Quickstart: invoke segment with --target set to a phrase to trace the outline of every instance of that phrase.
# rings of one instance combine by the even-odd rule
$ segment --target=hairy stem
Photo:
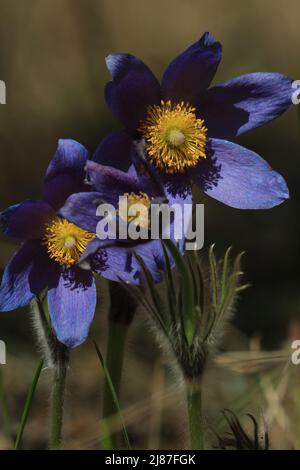
[[[202,395],[200,385],[188,385],[187,394],[187,404],[189,425],[190,439],[191,446],[191,450],[204,450],[203,422],[202,411]]]
[[[53,450],[58,450],[61,448],[62,440],[63,416],[64,402],[65,386],[67,370],[67,363],[62,361],[54,367],[53,372],[53,383],[52,396],[51,419],[51,425],[50,448]]]

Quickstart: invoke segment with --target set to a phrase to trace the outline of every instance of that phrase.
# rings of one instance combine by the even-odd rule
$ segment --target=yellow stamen
[[[77,263],[87,247],[88,244],[96,235],[77,226],[64,219],[57,217],[55,217],[53,221],[46,226],[43,242],[47,249],[50,258],[53,259],[62,265],[65,265],[69,268]]]
[[[188,104],[183,102],[174,105],[170,100],[166,102],[162,101],[160,105],[149,106],[146,121],[141,126],[139,130],[145,139],[146,149],[150,162],[160,169],[165,171],[166,173],[173,174],[178,172],[182,173],[188,168],[196,166],[200,158],[206,158],[205,150],[207,135],[207,130],[202,119],[197,118],[195,112],[195,108]]]
[[[143,192],[137,194],[133,193],[124,193],[123,196],[127,198],[127,211],[125,206],[122,201],[119,205],[118,213],[121,219],[127,222],[131,222],[136,220],[134,219],[138,219],[138,225],[146,229],[149,225],[148,210],[151,206],[151,201],[147,194]],[[137,209],[133,214],[129,214],[131,206],[138,204],[144,207],[141,207],[142,210],[137,210],[139,209],[138,205],[136,208]],[[147,216],[145,215],[147,210]]]

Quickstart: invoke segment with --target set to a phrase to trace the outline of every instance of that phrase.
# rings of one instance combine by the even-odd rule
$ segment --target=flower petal
[[[91,272],[76,268],[69,269],[61,268],[61,272],[58,284],[50,288],[48,294],[48,301],[49,311],[53,328],[59,341],[68,347],[73,348],[81,344],[87,338],[90,326],[93,319],[96,305],[96,290],[95,281]]]
[[[100,219],[96,214],[97,212],[97,208],[101,202],[103,202],[102,196],[104,195],[97,192],[79,193],[71,195],[67,200],[64,205],[59,211],[59,215],[64,218],[84,229],[95,233],[97,225]]]
[[[104,201],[111,203],[117,203],[119,196],[121,196],[125,193],[133,193],[137,194],[140,192],[145,192],[150,197],[154,197],[161,194],[160,192],[160,187],[154,176],[147,174],[139,176],[135,173],[127,173],[109,166],[104,166],[89,160],[87,164],[87,173],[89,181],[93,189],[95,190],[100,194]]]
[[[199,114],[204,118],[210,137],[229,139],[262,125],[276,118],[286,111],[292,103],[292,81],[287,77],[278,73],[250,73],[225,82],[207,91],[199,105]]]
[[[122,171],[127,172],[129,168],[132,163],[132,158],[133,142],[132,138],[128,133],[124,132],[118,132],[109,134],[105,139],[104,138],[97,148],[95,153],[92,159],[93,161],[102,165],[111,166]]]
[[[165,71],[162,81],[162,96],[164,100],[172,100],[176,102],[186,101],[192,104],[196,103],[201,95],[208,87],[213,79],[222,56],[222,46],[210,33],[206,32],[199,40],[174,59]]]
[[[57,149],[47,169],[45,177],[46,180],[50,179],[57,175],[61,173],[72,171],[81,171],[83,170],[89,155],[88,152],[83,145],[76,141],[71,139],[59,139]]]
[[[0,311],[10,311],[25,306],[47,286],[55,277],[55,266],[48,256],[45,249],[38,240],[33,240],[25,243],[16,253],[7,265],[4,272],[0,289]]]
[[[54,156],[47,169],[44,184],[44,199],[52,205],[56,209],[60,208],[69,195],[75,192],[83,191],[87,189],[84,183],[85,173],[84,171],[85,165],[89,155],[87,150],[79,143],[70,139],[60,139],[58,143],[58,147]]]
[[[206,160],[202,160],[194,170],[190,171],[190,175],[196,184],[198,184],[206,194],[232,207],[242,209],[268,209],[280,204],[289,197],[288,189],[285,181],[281,175],[276,172],[269,166],[267,162],[254,152],[231,142],[217,139],[210,139],[209,146],[209,154]]]
[[[100,203],[112,204],[114,207],[118,207],[119,197],[127,193],[136,193],[145,192],[151,198],[157,196],[161,196],[159,184],[149,175],[139,176],[123,172],[114,168],[98,164],[92,161],[87,161],[87,171],[91,187],[96,190],[89,193],[79,193],[71,195],[59,211],[59,214],[71,222],[85,229],[95,233],[97,225],[101,218],[95,214]]]
[[[134,252],[142,257],[148,269],[151,273],[155,282],[161,282],[161,266],[160,262],[163,255],[160,240],[152,240],[139,244],[134,247],[134,250],[125,246],[113,246],[101,249],[94,255],[91,261],[91,269],[101,276],[107,279],[118,282],[121,280],[125,282],[129,282],[135,284],[140,284],[143,274],[140,266],[134,255]]]
[[[122,243],[111,244],[113,246],[105,246],[105,242],[95,238],[90,244],[82,259],[83,262],[90,262],[91,269],[103,277],[115,281],[121,281],[137,284],[142,283],[143,273],[141,267],[133,253],[141,257],[151,274],[155,282],[160,282],[162,279],[161,273],[165,268],[165,260],[163,251],[161,241],[156,239],[146,241],[139,240],[133,241],[127,240]],[[192,200],[191,188],[185,188],[184,193],[177,191],[176,195],[171,185],[170,189],[166,188],[166,194],[170,205],[177,204],[183,208],[183,204],[191,204]],[[174,242],[174,221],[171,220],[170,230],[168,229],[169,225],[164,227],[164,232],[170,234]],[[182,229],[182,239],[178,242],[183,253],[184,245],[184,223]],[[174,260],[170,257],[170,265],[174,266]],[[90,260],[86,259],[90,257]]]
[[[160,100],[160,87],[157,80],[149,68],[139,59],[129,54],[111,54],[106,59],[106,64],[112,76],[113,80],[107,83],[105,89],[105,96],[107,104],[116,118],[122,122],[128,131],[135,134],[140,124],[141,120],[145,119],[148,105],[159,104]]]
[[[3,231],[7,236],[14,238],[23,240],[28,239],[36,239],[42,237],[45,229],[45,224],[51,221],[55,214],[53,208],[47,203],[43,201],[39,201],[25,200],[27,201],[11,206],[1,213],[1,220]]]

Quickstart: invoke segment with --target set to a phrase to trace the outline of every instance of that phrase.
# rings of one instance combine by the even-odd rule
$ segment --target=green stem
[[[26,426],[29,413],[32,404],[36,389],[40,376],[43,366],[44,361],[42,360],[41,360],[36,371],[32,382],[27,395],[21,419],[14,446],[14,450],[18,450],[20,446],[22,439],[25,427]]]
[[[50,448],[53,450],[57,450],[61,449],[62,439],[63,411],[64,403],[65,381],[66,383],[67,363],[60,363],[55,366],[53,372],[53,387],[52,396],[51,429],[51,435]]]
[[[122,374],[124,354],[125,345],[128,328],[128,325],[116,321],[110,320],[106,355],[106,367],[109,373],[111,381],[114,387],[116,397],[119,402],[120,389]],[[118,447],[118,433],[111,426],[109,418],[110,418],[118,413],[114,398],[111,392],[111,387],[106,377],[105,379],[104,386],[103,409],[103,415],[105,426],[102,441],[103,448],[107,450],[116,450]]]
[[[62,442],[63,413],[65,386],[67,370],[69,362],[69,349],[63,344],[59,342],[53,332],[49,319],[49,315],[46,300],[41,298],[37,298],[32,303],[32,308],[33,320],[39,344],[44,354],[46,366],[52,369],[53,376],[51,404],[50,429],[50,434],[49,445],[50,449],[57,450],[61,448]]]
[[[203,424],[202,421],[203,420],[202,413],[202,395],[200,385],[189,385],[187,391],[187,404],[188,412],[189,426],[191,446],[191,450],[203,450],[204,448]]]

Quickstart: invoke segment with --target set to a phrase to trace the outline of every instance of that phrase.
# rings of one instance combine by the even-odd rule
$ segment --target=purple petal
[[[55,265],[50,259],[40,241],[35,240],[26,242],[16,253],[7,265],[4,272],[0,289],[0,311],[10,311],[25,306],[47,286],[55,277]]]
[[[129,239],[126,246],[125,240],[121,246],[120,242],[114,246],[105,247],[105,242],[95,239],[90,243],[88,248],[82,259],[87,261],[87,257],[90,257],[91,265],[91,269],[103,277],[115,281],[124,280],[122,281],[137,284],[142,282],[143,275],[140,264],[135,257],[134,253],[142,258],[153,278],[155,282],[161,282],[161,271],[165,269],[165,260],[160,240],[155,240],[143,241],[141,240],[131,241],[131,247]],[[185,204],[191,204],[192,200],[191,189],[189,185],[189,189],[185,188],[184,194],[177,191],[177,193],[173,192],[173,187],[170,192],[167,188],[166,193],[170,204],[177,204],[182,207]],[[174,224],[171,220],[170,235],[174,242]],[[184,237],[180,241],[180,247],[183,251],[184,243]],[[174,265],[173,259],[170,260],[171,265]]]
[[[192,203],[192,191],[191,187],[190,178],[185,174],[179,174],[171,175],[163,174],[162,178],[164,189],[169,204],[188,204]]]
[[[93,270],[91,266],[92,260],[94,256],[100,249],[107,248],[107,246],[113,246],[117,243],[115,241],[107,239],[108,240],[101,240],[97,237],[92,240],[89,243],[86,249],[80,259],[78,263],[78,266],[83,268],[84,269],[91,269]]]
[[[117,132],[109,135],[104,139],[102,141],[97,148],[92,160],[97,163],[102,165],[111,166],[122,171],[127,172],[132,162],[131,159],[132,155],[133,141],[130,135],[125,132]]]
[[[92,273],[78,268],[66,269],[68,268],[61,268],[61,274],[57,286],[50,288],[48,294],[48,301],[49,311],[53,328],[59,341],[68,347],[73,348],[84,342],[87,337],[94,314],[96,305],[96,291],[95,282]]]
[[[133,193],[137,194],[141,192],[147,193],[149,197],[162,196],[159,192],[160,187],[151,177],[147,175],[139,177],[110,167],[101,165],[89,160],[87,164],[87,170],[91,186],[96,190],[89,193],[79,193],[71,195],[59,211],[59,214],[71,222],[85,229],[95,233],[97,225],[101,218],[95,214],[100,203],[112,204],[116,208],[119,201],[119,197],[127,193]]]
[[[151,197],[158,195],[159,188],[158,188],[156,180],[149,175],[141,176],[131,173],[126,173],[115,168],[98,164],[90,160],[87,164],[87,171],[88,177],[93,189],[94,189],[100,194],[104,201],[111,202],[117,202],[119,197],[126,193],[133,193],[137,194],[140,192],[145,192]]]
[[[63,172],[73,170],[77,171],[83,170],[89,155],[85,147],[76,141],[71,139],[59,139],[57,149],[48,167],[46,172],[45,179],[47,180]]]
[[[185,101],[193,104],[197,103],[198,99],[201,95],[208,87],[214,77],[222,56],[222,48],[220,43],[216,41],[212,35],[207,32],[195,43],[174,59],[165,71],[162,81],[162,96],[165,101],[169,99],[175,102]]]
[[[264,159],[255,153],[245,148],[231,142],[217,139],[210,139],[209,146],[210,144],[209,154],[206,160],[202,160],[194,170],[190,171],[190,174],[195,183],[199,185],[206,194],[232,207],[242,209],[268,209],[280,204],[289,197],[288,189],[285,181],[282,176],[273,170]]]
[[[54,156],[48,167],[45,177],[44,188],[44,199],[52,205],[56,209],[60,208],[69,195],[75,192],[83,191],[87,189],[84,183],[85,173],[84,171],[85,165],[89,155],[87,150],[79,143],[70,139],[60,139],[58,143],[58,147]]]
[[[142,257],[154,279],[156,283],[161,281],[161,270],[162,252],[161,245],[159,240],[153,240],[137,245],[134,249],[123,246],[114,246],[99,250],[93,257],[91,267],[96,273],[105,278],[110,280],[119,282],[121,280],[125,282],[129,282],[135,284],[140,284],[142,277],[142,270],[137,260],[134,255],[135,252]]]
[[[146,118],[147,109],[149,105],[159,104],[160,100],[160,87],[157,80],[149,68],[139,59],[129,54],[111,54],[106,59],[107,66],[112,76],[113,80],[107,83],[105,89],[105,96],[107,104],[116,118],[122,122],[128,131],[135,134],[142,120]]]
[[[225,82],[207,91],[199,105],[199,114],[203,117],[210,136],[212,137],[229,139],[262,125],[276,118],[286,111],[292,103],[292,81],[287,77],[278,73],[250,73]]]
[[[28,200],[10,207],[1,214],[1,222],[5,235],[18,239],[24,240],[42,238],[45,228],[45,224],[49,223],[56,213],[49,204],[43,201],[36,201]]]
[[[71,195],[67,200],[62,208],[60,209],[59,214],[62,217],[68,220],[78,226],[86,230],[96,233],[96,228],[98,223],[100,219],[96,214],[97,208],[102,201],[103,203],[102,195],[97,192],[92,192],[88,193],[79,193]]]
[[[152,240],[147,243],[139,244],[134,250],[135,254],[139,256],[142,259],[153,279],[157,283],[162,281],[162,272],[165,268],[165,261],[163,253],[162,245],[161,240]],[[140,265],[138,262],[138,268],[140,272],[138,279],[139,282],[142,282],[143,276]],[[173,260],[170,260],[171,265],[174,265]]]

